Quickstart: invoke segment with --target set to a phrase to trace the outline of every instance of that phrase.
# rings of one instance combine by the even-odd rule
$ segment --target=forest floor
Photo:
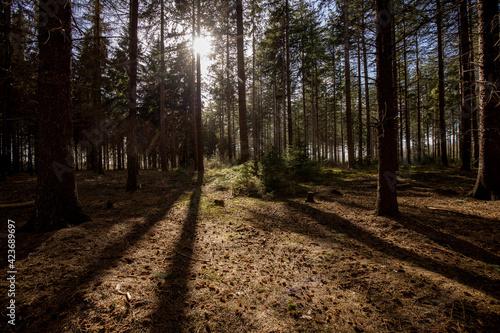
[[[400,214],[397,218],[375,217],[376,177],[374,172],[324,169],[318,182],[302,184],[304,190],[315,192],[316,203],[305,203],[305,193],[261,198],[233,197],[229,191],[220,191],[214,184],[219,171],[210,171],[200,178],[189,172],[142,171],[139,177],[141,189],[134,193],[125,192],[126,172],[110,171],[103,176],[82,172],[77,175],[80,200],[92,221],[70,228],[43,234],[16,233],[16,329],[7,324],[6,312],[7,300],[6,260],[2,259],[0,331],[35,332],[497,332],[500,324],[500,202],[482,202],[465,196],[474,184],[474,174],[460,172],[453,168],[437,169],[419,167],[402,174],[398,186]],[[0,204],[34,200],[36,179],[20,173],[1,184]],[[6,249],[6,219],[15,220],[19,229],[31,214],[32,208],[3,208],[0,243],[2,249]]]

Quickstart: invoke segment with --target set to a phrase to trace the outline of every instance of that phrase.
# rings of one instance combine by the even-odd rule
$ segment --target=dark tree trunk
[[[0,154],[0,181],[5,181],[7,176],[11,171],[11,160],[12,128],[13,121],[12,119],[12,108],[13,104],[12,95],[12,75],[11,68],[12,48],[10,44],[11,22],[11,1],[2,1],[0,5],[0,78],[0,112],[2,115],[2,125],[1,140],[2,144]]]
[[[377,131],[378,133],[378,151],[379,157],[376,214],[380,216],[393,216],[398,214],[398,207],[396,189],[396,173],[398,161],[397,156],[397,110],[395,109],[392,76],[387,74],[392,72],[394,52],[391,35],[393,22],[392,9],[390,6],[391,0],[376,0],[376,23],[377,27],[376,40],[377,57],[376,61],[377,65],[377,93],[378,115]]]
[[[203,149],[202,138],[202,119],[201,114],[202,110],[201,87],[201,56],[198,52],[196,61],[197,73],[197,83],[196,87],[197,91],[196,110],[195,119],[195,126],[197,145],[196,153],[198,162],[197,167],[198,172],[203,173],[204,171]],[[197,0],[197,34],[199,39],[201,37],[200,16],[201,8],[200,4],[200,0]]]
[[[472,114],[471,99],[474,98],[473,85],[471,77],[472,64],[470,60],[469,22],[468,20],[467,5],[467,0],[462,0],[460,4],[460,40],[462,75],[462,99],[461,112],[460,135],[460,151],[462,164],[460,169],[464,171],[471,171],[471,118]]]
[[[49,0],[41,0],[38,42],[39,50],[39,117],[38,177],[34,215],[27,225],[28,230],[36,232],[42,232],[54,230],[81,223],[90,219],[82,210],[78,197],[74,168],[72,115],[71,100],[72,95],[71,74],[72,43],[71,34],[71,1],[59,5],[59,10],[55,15],[45,12],[43,8],[48,4]]]
[[[101,78],[101,59],[103,53],[101,47],[101,7],[100,0],[94,0],[94,8],[93,47],[93,55],[92,55],[94,63],[92,71],[93,79],[91,92],[92,114],[92,128],[90,129],[90,133],[96,133],[92,140],[92,159],[93,163],[92,167],[97,174],[104,174],[102,156],[102,137],[99,131],[99,126],[102,116]]]
[[[417,92],[417,159],[420,164],[422,160],[422,139],[421,134],[422,130],[421,121],[421,112],[420,79],[419,56],[419,49],[418,36],[416,36],[415,39],[416,61],[417,88],[416,86]]]
[[[407,55],[406,38],[403,38],[404,44],[403,50],[404,60],[404,97],[405,119],[405,137],[406,155],[407,163],[411,165],[411,144],[410,121],[408,99],[408,74],[407,59]],[[403,24],[403,34],[406,35],[406,24]]]
[[[227,145],[228,151],[228,158],[230,162],[233,158],[233,143],[231,127],[231,85],[229,69],[230,67],[229,62],[230,64],[229,43],[229,11],[227,17],[227,22],[226,29],[227,27],[226,42],[226,71],[225,69],[226,75],[226,98],[227,118],[227,122],[228,126],[227,130],[228,136],[228,147]]]
[[[358,136],[359,134],[358,141],[358,159],[362,164],[363,154],[363,129],[362,106],[362,96],[361,73],[361,44],[358,36],[357,55],[357,64],[358,76],[357,80],[358,86]]]
[[[367,142],[366,146],[367,152],[367,158],[370,160],[372,157],[371,133],[372,129],[371,127],[370,110],[370,103],[368,77],[368,71],[367,50],[365,40],[364,13],[363,15],[363,20],[362,24],[363,28],[362,35],[363,60],[364,74],[365,100],[366,114],[366,125],[367,129],[366,138]]]
[[[348,156],[348,164],[349,168],[355,168],[354,140],[353,135],[352,111],[351,108],[351,91],[350,68],[349,54],[350,44],[349,30],[348,11],[348,1],[344,0],[343,10],[344,30],[344,47],[345,53],[344,57],[345,73],[345,83],[346,105],[346,116],[347,134]]]
[[[286,53],[286,70],[287,100],[287,105],[288,127],[288,143],[290,146],[293,145],[293,137],[292,114],[291,89],[290,61],[290,29],[289,6],[289,2],[290,1],[286,0],[286,39],[285,43]]]
[[[164,52],[165,54],[164,45],[164,0],[161,0],[160,36],[160,53],[161,51],[160,60],[160,86],[159,84],[160,94],[160,163],[162,171],[167,171],[168,167],[167,156],[167,151],[166,132],[165,123],[166,119],[165,108],[165,59]],[[173,154],[172,161],[175,157]]]
[[[499,13],[498,8],[498,4],[494,1],[478,0],[479,32],[479,71],[480,93],[480,134],[479,169],[476,183],[473,190],[473,195],[476,199],[489,200],[500,200],[500,195],[500,86],[500,45],[498,42],[499,31],[498,18]]]
[[[436,22],[437,28],[438,54],[438,74],[439,106],[439,141],[441,153],[441,161],[444,166],[448,166],[446,135],[445,108],[445,90],[444,67],[443,55],[442,34],[442,15],[441,4],[440,0],[436,0],[437,8]]]
[[[243,20],[243,9],[242,0],[236,0],[237,26],[237,56],[238,78],[238,94],[239,116],[240,135],[241,157],[241,163],[245,163],[249,158],[247,124],[246,99],[246,81],[244,59],[244,43]]]
[[[137,141],[136,135],[137,123],[137,107],[136,103],[137,87],[137,69],[138,65],[137,61],[138,53],[138,38],[137,34],[138,22],[138,0],[130,0],[130,4],[129,47],[129,61],[130,63],[129,72],[129,131],[127,141],[127,166],[128,172],[127,187],[127,191],[135,191],[137,187],[138,162]]]

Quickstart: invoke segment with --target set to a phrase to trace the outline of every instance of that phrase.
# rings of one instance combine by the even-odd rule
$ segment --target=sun
[[[195,37],[193,48],[197,55],[198,54],[203,58],[208,56],[210,52],[211,48],[211,43],[209,39],[205,37]]]

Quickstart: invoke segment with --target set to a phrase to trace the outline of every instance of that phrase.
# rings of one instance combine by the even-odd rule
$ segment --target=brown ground
[[[17,234],[17,332],[394,332],[496,332],[500,325],[500,202],[479,202],[463,195],[473,185],[473,176],[450,169],[413,171],[403,175],[398,191],[401,214],[396,220],[373,216],[376,186],[373,173],[332,170],[324,171],[322,183],[305,184],[306,188],[316,193],[316,203],[306,203],[303,195],[259,199],[244,197],[231,197],[227,191],[217,191],[212,184],[217,175],[209,172],[200,181],[187,172],[171,172],[165,175],[157,171],[142,172],[139,179],[143,187],[135,194],[124,192],[126,172],[109,172],[103,177],[81,172],[78,176],[79,193],[85,210],[94,220],[78,226],[45,234]],[[35,179],[17,174],[1,185],[0,204],[33,200]],[[0,244],[5,249],[6,218],[14,219],[19,227],[29,216],[31,208],[0,209],[2,217]],[[2,277],[0,303],[2,315],[0,330],[11,328],[6,323],[6,280]],[[224,200],[223,208],[213,200]],[[2,260],[2,272],[8,270]],[[114,207],[106,208],[109,200]]]

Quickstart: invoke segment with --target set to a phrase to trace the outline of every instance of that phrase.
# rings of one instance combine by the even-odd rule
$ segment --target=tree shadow
[[[344,234],[352,239],[364,244],[376,251],[400,260],[415,264],[426,270],[431,271],[453,280],[460,282],[480,291],[485,292],[495,298],[500,299],[500,281],[491,279],[483,275],[465,270],[450,263],[439,261],[429,257],[425,257],[414,252],[391,243],[374,235],[370,232],[333,213],[324,211],[311,205],[289,200],[285,200],[285,204],[292,209],[308,216],[317,223],[327,228],[330,232],[338,234]],[[316,238],[324,241],[324,237],[317,233],[313,224],[310,225],[299,219],[276,224],[276,228],[286,231],[298,233]],[[269,226],[264,223],[265,214],[261,214],[256,212],[252,212],[256,218],[252,224],[259,228],[269,230]]]
[[[418,215],[423,213],[420,211],[412,214],[408,212],[400,213],[399,216],[391,219],[409,230],[412,230],[425,236],[435,242],[467,257],[489,264],[500,265],[500,257],[483,249],[480,247],[475,245],[470,242],[441,231],[429,225],[419,222],[423,218]],[[470,215],[457,212],[447,211],[439,212],[440,217],[447,216],[451,221],[453,223],[456,217],[474,219],[480,219],[485,223],[489,223],[494,225],[498,225],[499,221],[488,221],[477,216]],[[431,218],[431,220],[427,220],[430,224],[438,226],[444,223],[441,221],[437,221]],[[425,217],[433,216],[438,213],[429,210]],[[411,206],[405,206],[406,210],[412,210]]]
[[[169,194],[168,198],[160,197],[155,206],[160,208],[155,212],[147,216],[143,223],[136,223],[129,232],[119,239],[109,244],[95,255],[95,259],[74,274],[67,274],[64,279],[57,281],[51,281],[53,285],[58,285],[63,286],[58,291],[51,295],[36,299],[28,306],[20,307],[18,311],[19,318],[24,318],[20,322],[18,327],[19,331],[35,331],[42,327],[47,328],[47,331],[61,331],[60,322],[66,316],[70,315],[76,311],[82,297],[77,290],[81,286],[87,285],[98,279],[102,275],[111,268],[116,267],[128,249],[132,247],[159,222],[160,222],[167,213],[182,194],[190,189],[183,186]],[[50,309],[48,315],[41,317],[36,315],[47,312],[45,309]]]
[[[485,276],[459,268],[451,263],[440,262],[429,257],[424,257],[414,252],[390,243],[374,235],[366,230],[335,214],[330,212],[326,212],[314,207],[294,201],[286,201],[287,205],[307,215],[320,224],[335,232],[345,234],[358,241],[379,252],[383,252],[391,257],[418,265],[422,268],[439,274],[448,278],[465,284],[475,289],[486,293],[495,298],[500,299],[500,281],[491,279]]]
[[[164,282],[161,287],[162,292],[159,298],[158,310],[152,316],[153,323],[152,332],[179,332],[185,320],[184,313],[186,306],[186,302],[188,291],[188,282],[190,278],[193,261],[194,246],[197,226],[201,193],[201,188],[203,181],[203,174],[200,173],[190,199],[188,212],[182,228],[181,236],[174,249],[174,254],[169,267],[170,272],[165,278]]]

